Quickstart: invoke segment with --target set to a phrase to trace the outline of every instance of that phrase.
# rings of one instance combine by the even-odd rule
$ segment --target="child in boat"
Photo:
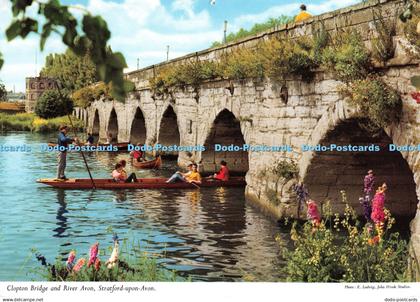
[[[143,155],[144,157],[144,152],[139,149],[143,146],[142,145],[141,143],[138,143],[137,146],[139,150],[135,150],[130,152],[130,156],[134,158],[133,159],[137,161],[137,162],[141,162],[144,161]]]
[[[137,178],[135,173],[131,173],[127,178],[127,174],[125,170],[124,169],[123,165],[121,162],[125,162],[126,161],[122,161],[116,164],[115,168],[112,173],[112,175],[113,179],[117,182],[124,182],[126,183],[137,182]]]
[[[211,177],[210,178],[222,181],[228,181],[229,179],[229,168],[228,170],[226,161],[222,160],[220,163],[221,167],[219,171],[219,172],[216,173]]]

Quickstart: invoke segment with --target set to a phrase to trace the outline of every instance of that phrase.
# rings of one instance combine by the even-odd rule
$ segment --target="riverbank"
[[[27,131],[43,133],[52,132],[58,131],[59,126],[63,124],[69,124],[68,116],[64,116],[50,119],[43,119],[39,117],[32,113],[22,113],[12,114],[0,113],[0,131]],[[72,120],[75,127],[76,127],[76,131],[82,131],[84,128],[83,122],[73,116]]]

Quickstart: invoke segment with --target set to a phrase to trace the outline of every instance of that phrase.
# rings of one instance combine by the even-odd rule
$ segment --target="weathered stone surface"
[[[293,159],[297,161],[300,178],[309,184],[311,197],[318,201],[330,199],[334,210],[342,211],[343,207],[340,190],[346,190],[350,203],[360,212],[358,201],[366,171],[373,166],[378,176],[377,184],[388,182],[387,204],[393,212],[414,218],[411,224],[412,244],[420,256],[420,211],[416,209],[420,195],[420,152],[382,153],[378,157],[375,153],[347,152],[341,153],[301,151],[302,144],[314,146],[321,144],[364,144],[376,139],[357,128],[352,120],[360,115],[357,109],[349,105],[338,93],[340,83],[329,71],[317,70],[312,81],[307,83],[289,76],[286,83],[289,95],[286,103],[280,99],[281,84],[275,81],[255,82],[251,81],[233,82],[234,90],[233,97],[226,88],[231,83],[222,80],[203,83],[198,92],[198,103],[191,87],[184,90],[175,91],[173,96],[154,97],[148,86],[148,79],[153,76],[153,68],[147,68],[127,75],[129,79],[135,82],[138,91],[127,99],[126,104],[105,100],[97,100],[86,110],[76,109],[75,114],[85,120],[89,130],[104,140],[108,131],[117,131],[119,141],[126,141],[135,137],[149,144],[171,142],[178,142],[182,145],[204,145],[211,148],[215,143],[232,144],[290,145],[294,148],[293,152],[215,152],[209,149],[203,152],[181,153],[178,159],[180,166],[193,161],[202,162],[201,169],[206,172],[213,172],[222,158],[227,160],[233,170],[246,172],[246,198],[257,204],[265,212],[276,218],[287,216],[296,216],[297,202],[291,190],[294,180],[288,182],[271,172],[274,165],[285,159]],[[381,143],[403,145],[420,143],[420,108],[409,95],[414,89],[409,80],[413,75],[418,74],[419,67],[411,62],[401,62],[397,65],[389,65],[384,72],[383,80],[397,89],[403,98],[403,111],[400,123],[388,127]],[[399,1],[383,1],[382,4],[368,2],[340,11],[318,16],[313,20],[323,20],[327,28],[332,30],[352,24],[368,38],[372,19],[372,9],[377,5],[383,5],[384,10],[393,7]],[[310,25],[303,23],[291,25],[289,35],[311,33]],[[226,49],[224,47],[198,53],[201,58],[218,58]],[[260,36],[231,44],[232,47],[253,45]],[[144,128],[138,126],[139,119],[144,123]],[[138,116],[139,110],[143,119]]]

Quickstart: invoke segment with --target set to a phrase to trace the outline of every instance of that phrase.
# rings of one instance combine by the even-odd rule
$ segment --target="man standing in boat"
[[[58,158],[57,179],[63,180],[67,180],[66,176],[65,175],[66,162],[67,152],[67,148],[69,143],[77,142],[77,137],[73,139],[66,136],[68,127],[65,125],[63,125],[59,127],[58,144],[59,151]]]

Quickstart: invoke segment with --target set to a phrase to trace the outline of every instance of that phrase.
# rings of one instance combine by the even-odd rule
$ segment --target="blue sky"
[[[94,14],[98,14],[104,17],[112,33],[110,44],[114,50],[120,51],[125,55],[129,67],[127,71],[136,70],[137,58],[140,58],[140,68],[163,61],[166,57],[166,45],[170,45],[170,59],[192,52],[207,48],[213,41],[222,39],[224,19],[229,21],[228,32],[233,32],[242,27],[249,28],[255,23],[262,22],[271,17],[277,17],[281,15],[294,15],[298,12],[301,1],[273,0],[216,0],[216,5],[210,5],[210,0],[62,0],[63,3],[83,6]],[[58,36],[52,36],[48,42],[44,51],[40,53],[38,49],[39,38],[32,34],[25,40],[18,39],[11,42],[6,41],[4,32],[11,20],[10,0],[0,0],[0,50],[3,54],[6,62],[0,73],[0,78],[9,90],[14,88],[18,91],[24,91],[25,77],[34,75],[42,68],[47,54],[53,52],[63,52],[65,49]],[[360,2],[360,0],[318,0],[305,2],[310,13],[316,15]],[[75,9],[76,14],[80,13]]]

